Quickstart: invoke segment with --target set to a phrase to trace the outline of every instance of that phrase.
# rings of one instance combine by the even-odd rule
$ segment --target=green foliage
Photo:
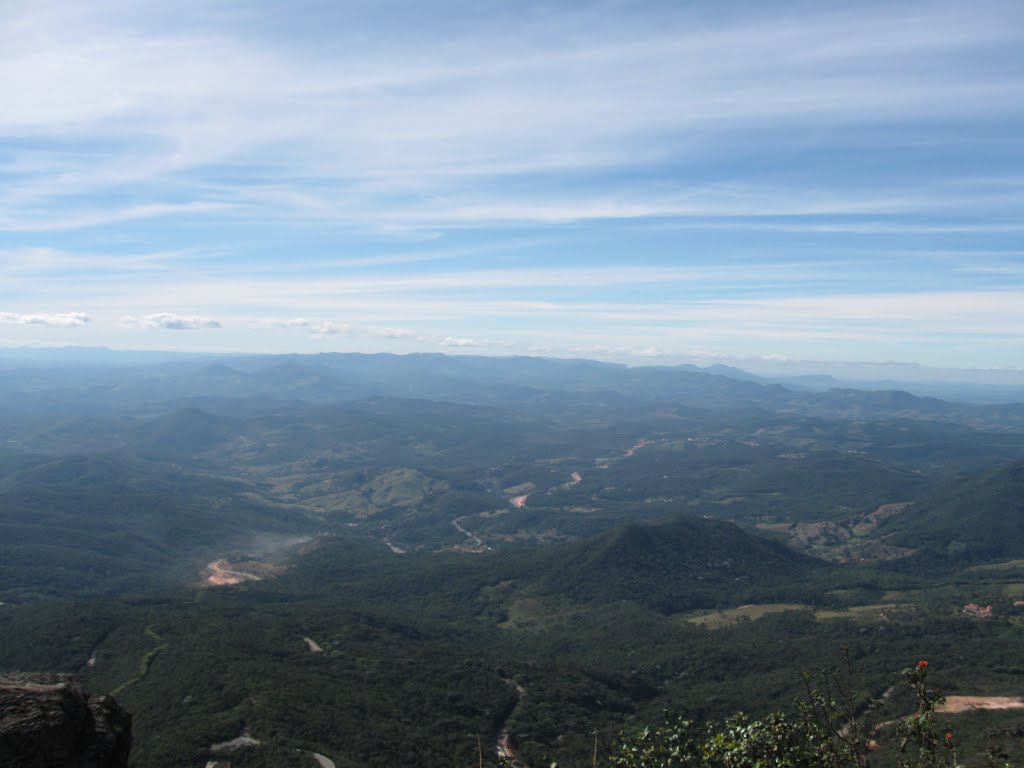
[[[953,725],[948,721],[940,725],[935,718],[935,709],[945,701],[944,696],[926,686],[929,667],[928,660],[922,660],[902,674],[913,691],[916,704],[915,713],[900,720],[897,725],[897,733],[902,739],[898,768],[957,768],[956,741]]]
[[[616,768],[867,768],[871,759],[864,724],[878,702],[857,707],[856,693],[843,688],[851,673],[847,658],[847,670],[845,676],[835,669],[824,672],[822,690],[809,685],[805,699],[798,701],[795,716],[775,711],[756,719],[741,713],[699,729],[689,719],[666,720],[665,726],[622,735],[607,761]],[[916,712],[898,719],[897,734],[902,739],[894,759],[898,768],[958,768],[956,738],[951,724],[938,725],[934,717],[936,707],[944,701],[941,695],[927,687],[928,662],[923,660],[903,674],[916,699]]]
[[[742,714],[732,716],[706,740],[702,751],[705,764],[730,768],[809,768],[814,765],[822,768],[836,764],[834,748],[827,736],[813,723],[795,721],[780,713],[771,713],[760,719],[754,720]]]
[[[608,759],[608,764],[616,768],[698,768],[703,763],[702,733],[691,720],[666,718],[665,724],[657,727],[646,726],[640,730],[622,739]]]

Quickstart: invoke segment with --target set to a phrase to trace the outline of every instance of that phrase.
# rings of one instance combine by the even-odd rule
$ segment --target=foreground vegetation
[[[668,720],[664,725],[623,736],[608,758],[609,765],[619,768],[866,768],[873,763],[893,764],[901,768],[955,768],[959,766],[960,737],[951,721],[938,719],[937,712],[946,699],[927,685],[929,660],[921,660],[901,674],[914,696],[915,712],[893,721],[877,725],[873,719],[882,701],[868,698],[857,688],[858,682],[848,655],[844,654],[844,667],[824,670],[818,680],[822,688],[816,688],[810,675],[805,675],[806,695],[796,703],[795,715],[777,710],[757,720],[741,713],[720,722],[701,727],[685,719]],[[884,728],[894,732],[899,744],[887,753],[875,754],[881,748],[876,738]],[[997,746],[989,743],[984,750],[987,764],[1010,766],[1002,760],[1008,756]],[[595,745],[594,765],[598,761]]]

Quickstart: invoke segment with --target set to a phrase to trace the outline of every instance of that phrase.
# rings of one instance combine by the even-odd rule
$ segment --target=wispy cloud
[[[55,232],[95,227],[157,217],[189,215],[216,212],[222,212],[234,207],[223,203],[200,202],[189,202],[185,203],[155,203],[122,207],[113,207],[102,210],[81,210],[71,214],[30,211],[21,217],[9,216],[0,216],[0,231],[15,232]]]
[[[196,4],[191,24],[174,23],[152,6],[52,4],[6,11],[0,67],[19,76],[7,81],[0,135],[37,138],[45,149],[21,149],[2,175],[16,182],[0,197],[9,213],[0,226],[9,231],[45,231],[97,226],[151,217],[236,212],[249,215],[304,216],[361,224],[433,226],[472,221],[561,222],[598,218],[705,215],[713,189],[698,190],[689,201],[668,200],[655,188],[624,201],[580,199],[566,186],[560,204],[529,205],[530,196],[489,182],[473,191],[490,199],[472,205],[462,191],[467,182],[509,178],[549,186],[553,175],[638,167],[656,178],[663,163],[734,151],[755,136],[784,152],[793,145],[792,128],[836,134],[832,141],[856,142],[863,125],[908,126],[936,119],[1020,115],[1024,89],[1016,70],[994,54],[1020,44],[1019,14],[1010,4],[990,3],[982,10],[952,3],[824,9],[794,18],[774,12],[728,22],[683,11],[618,13],[611,9],[550,10],[541,17],[467,18],[453,34],[434,35],[429,24],[398,28],[389,16],[361,18],[362,34],[346,35],[345,45],[314,45],[304,53],[279,36],[245,34],[243,27]],[[768,209],[832,212],[849,206],[816,194],[816,205],[795,205],[775,194]],[[127,189],[144,202],[89,209],[97,195]],[[276,24],[269,6],[248,19],[255,26]],[[410,203],[440,194],[442,204],[416,209]],[[64,201],[61,217],[46,214],[58,197]],[[390,35],[367,34],[386,26]],[[445,24],[440,6],[434,24]]]
[[[113,273],[119,276],[139,271],[169,271],[174,263],[186,259],[188,255],[180,251],[164,251],[119,253],[84,251],[42,246],[32,246],[0,250],[0,276],[46,275],[87,272],[91,274]]]
[[[527,9],[464,2],[405,5],[307,2],[232,6],[185,0],[172,13],[156,2],[43,0],[0,5],[0,285],[5,341],[31,342],[41,326],[72,328],[90,343],[138,344],[139,330],[191,330],[146,337],[164,345],[304,349],[582,350],[630,359],[698,348],[751,354],[873,356],[872,343],[910,359],[942,355],[942,340],[970,335],[974,346],[954,353],[995,364],[1024,357],[1019,311],[1024,198],[1024,7],[1002,0],[837,4],[791,2],[731,9],[712,4],[548,4]],[[65,307],[89,313],[81,323]]]

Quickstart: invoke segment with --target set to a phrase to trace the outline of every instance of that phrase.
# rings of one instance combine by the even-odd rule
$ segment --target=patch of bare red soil
[[[207,585],[214,586],[236,585],[245,581],[258,581],[269,576],[276,576],[284,570],[282,566],[254,561],[246,562],[242,565],[235,565],[225,559],[219,559],[209,563],[203,572],[204,581]]]
[[[997,710],[1024,709],[1024,698],[1018,697],[984,696],[957,696],[951,695],[946,697],[945,702],[936,708],[936,712],[954,714],[977,710]]]

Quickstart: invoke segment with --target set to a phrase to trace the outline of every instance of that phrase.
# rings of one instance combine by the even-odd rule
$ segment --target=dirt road
[[[496,748],[496,754],[503,765],[507,765],[513,768],[528,768],[527,764],[515,748],[512,742],[510,733],[506,724],[507,719],[502,723],[498,736]],[[511,679],[504,680],[515,687],[520,702],[526,693],[525,688]]]
[[[251,736],[247,729],[239,736],[233,739],[226,741],[210,745],[210,751],[217,753],[224,752],[229,752],[243,747],[252,746],[258,746],[261,742]]]
[[[650,445],[654,442],[645,438],[640,438],[633,447],[628,450],[625,455],[627,457],[632,457],[639,450],[646,446]]]

